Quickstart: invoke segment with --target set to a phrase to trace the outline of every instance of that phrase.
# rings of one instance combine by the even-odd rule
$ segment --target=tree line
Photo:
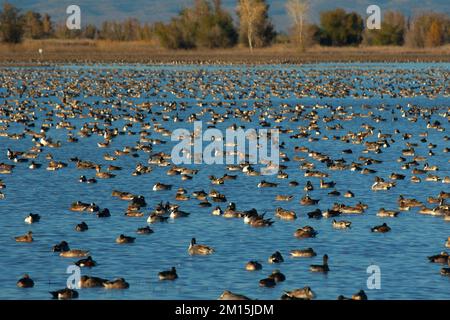
[[[0,38],[3,42],[18,43],[25,39],[96,39],[118,41],[149,41],[158,40],[163,47],[171,49],[212,48],[228,48],[240,44],[250,49],[268,46],[279,41],[283,38],[282,34],[277,33],[269,15],[269,5],[266,0],[237,0],[236,8],[237,24],[233,20],[231,13],[223,8],[220,0],[195,0],[193,6],[184,9],[167,23],[159,22],[151,24],[141,22],[133,17],[122,21],[105,21],[99,26],[91,24],[85,26],[80,30],[70,30],[63,24],[55,24],[49,15],[30,11],[24,12],[5,1],[0,12]],[[339,8],[320,13],[320,24],[311,23],[310,0],[286,0],[286,11],[291,23],[286,39],[302,51],[315,44],[326,46],[388,45],[419,47],[435,47],[450,43],[450,15],[430,11],[419,13],[412,17],[407,17],[398,11],[388,11],[384,13],[380,29],[370,30],[365,28],[364,19],[360,14]]]

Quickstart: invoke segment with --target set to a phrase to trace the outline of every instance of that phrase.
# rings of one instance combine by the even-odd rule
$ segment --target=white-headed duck
[[[24,222],[30,224],[35,223],[40,221],[40,216],[41,215],[37,214],[30,213],[24,220]]]

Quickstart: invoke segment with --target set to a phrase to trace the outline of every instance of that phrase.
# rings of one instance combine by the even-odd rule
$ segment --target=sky
[[[184,7],[191,6],[194,0],[133,0],[129,1],[119,0],[9,0],[9,2],[24,10],[31,10],[43,13],[49,13],[54,21],[59,22],[65,21],[67,17],[66,8],[73,3],[81,7],[82,26],[92,22],[98,26],[103,20],[122,20],[129,17],[134,17],[143,22],[167,21]],[[450,14],[450,0],[332,0],[311,0],[311,18],[313,22],[318,22],[320,11],[331,10],[338,7],[357,12],[365,17],[367,6],[374,4],[379,5],[382,11],[391,10],[399,10],[409,16],[420,10],[432,10]],[[278,31],[286,31],[289,25],[289,20],[286,13],[285,6],[286,0],[266,0],[270,5],[270,16]],[[222,0],[223,7],[234,14],[237,0]]]

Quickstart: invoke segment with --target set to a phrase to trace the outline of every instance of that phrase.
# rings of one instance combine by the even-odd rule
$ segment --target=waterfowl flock
[[[450,298],[450,260],[445,248],[450,249],[450,207],[449,136],[450,106],[449,65],[398,68],[386,65],[319,67],[174,67],[102,66],[2,69],[0,95],[0,224],[3,236],[2,251],[8,252],[8,271],[1,276],[1,283],[16,283],[17,291],[6,291],[20,299],[23,289],[37,292],[35,298],[73,299],[122,292],[124,298],[189,298],[235,300],[277,298],[285,300],[395,298],[415,298],[407,294],[418,289],[431,297]],[[235,151],[225,155],[241,155],[245,159],[241,163],[205,164],[173,164],[171,151],[177,142],[170,139],[176,128],[190,129],[190,140],[199,134],[193,130],[195,121],[202,121],[203,129],[279,129],[279,170],[273,175],[263,175],[261,169],[276,166],[272,161],[254,163],[247,152]],[[365,289],[368,265],[379,265],[386,278],[380,291]],[[80,266],[82,275],[76,287],[67,288],[65,270],[68,265]],[[402,285],[425,283],[429,278],[432,285],[402,292]],[[395,274],[408,268],[408,279],[398,284]],[[203,158],[191,150],[183,149],[184,156],[192,160]],[[260,143],[258,133],[250,139]]]

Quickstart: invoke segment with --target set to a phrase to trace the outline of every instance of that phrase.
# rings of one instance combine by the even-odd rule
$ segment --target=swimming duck
[[[232,292],[228,290],[225,290],[220,296],[218,299],[219,300],[251,300],[251,299],[243,295],[237,294]]]
[[[115,177],[117,175],[112,174],[108,172],[103,172],[101,171],[101,167],[102,166],[98,165],[96,167],[96,177],[100,178],[101,179],[110,179]]]
[[[376,226],[372,228],[371,227],[371,232],[384,233],[391,231],[391,228],[385,223],[381,224],[383,225]]]
[[[272,264],[275,263],[279,263],[284,262],[284,260],[280,252],[278,251],[277,251],[271,255],[268,259],[268,262]]]
[[[318,219],[322,218],[323,214],[321,210],[320,209],[316,209],[316,210],[307,213],[308,218],[313,219],[311,218]]]
[[[316,296],[314,292],[312,291],[310,287],[304,287],[304,288],[292,290],[293,291],[285,291],[281,298],[283,300],[311,300]]]
[[[104,283],[108,281],[108,280],[97,277],[82,275],[78,283],[79,287],[82,288],[90,288],[103,287]]]
[[[310,226],[305,226],[301,228],[300,228],[295,231],[294,236],[297,238],[314,238],[317,234],[317,232]]]
[[[129,283],[124,280],[126,279],[122,278],[119,278],[112,281],[107,281],[103,283],[104,288],[109,289],[125,289],[129,288]]]
[[[368,300],[367,296],[364,291],[365,290],[360,290],[359,292],[351,296],[353,297],[349,298],[348,298],[344,296],[340,295],[338,298],[338,300]]]
[[[39,214],[35,214],[31,213],[24,219],[25,223],[26,223],[30,224],[35,223],[40,221],[40,216]]]
[[[61,257],[71,258],[86,257],[89,255],[89,251],[85,250],[77,249],[69,249],[71,250],[63,251],[60,254]]]
[[[255,261],[250,261],[246,264],[245,269],[248,271],[254,271],[261,270],[262,268],[262,266],[259,262]]]
[[[137,231],[138,234],[150,234],[154,232],[150,227],[146,226],[147,227],[138,228]]]
[[[82,222],[81,223],[76,225],[75,230],[79,232],[83,232],[88,230],[88,226],[84,221]]]
[[[158,275],[159,279],[162,280],[174,280],[178,278],[177,272],[175,267],[172,267],[171,270],[159,272]]]
[[[448,248],[450,248],[450,238],[449,236],[446,242],[445,241],[445,246]]]
[[[125,244],[134,243],[134,242],[136,238],[128,236],[123,235],[125,234],[120,234],[116,239],[116,243],[121,244]]]
[[[89,179],[85,177],[87,176],[82,175],[84,176],[80,176],[79,181],[81,183],[85,183],[92,184],[97,183],[97,180],[95,178],[91,178]]]
[[[309,206],[318,204],[319,202],[319,200],[313,199],[308,195],[306,195],[300,200],[300,204],[305,206]]]
[[[257,186],[258,186],[258,188],[272,187],[276,187],[279,185],[276,183],[268,182],[264,180],[263,180],[259,182]]]
[[[79,295],[77,291],[73,290],[73,289],[66,288],[56,291],[48,292],[52,295],[53,299],[66,300],[78,298]]]
[[[347,191],[344,195],[345,198],[353,198],[354,197],[354,193],[350,191]]]
[[[317,272],[326,273],[330,270],[328,264],[328,255],[325,254],[323,257],[323,264],[321,265],[311,265],[310,267],[310,271],[313,272]]]
[[[67,242],[66,241],[62,241],[62,242],[53,246],[52,249],[53,252],[60,252],[67,251],[69,250],[69,246]]]
[[[259,286],[264,287],[272,288],[276,286],[276,283],[274,279],[270,278],[264,278],[259,281]]]
[[[30,288],[34,287],[34,281],[30,278],[28,274],[25,274],[22,278],[17,281],[17,286],[23,288]]]
[[[28,231],[27,234],[20,236],[15,237],[15,241],[18,242],[33,242],[32,231]]]
[[[449,254],[446,252],[444,251],[439,254],[431,256],[428,257],[429,261],[435,263],[439,263],[444,264],[448,263],[449,259]]]
[[[217,206],[212,212],[212,215],[216,215],[218,216],[223,214],[223,212],[221,208]]]
[[[270,279],[273,279],[276,283],[285,281],[286,279],[285,275],[280,272],[280,271],[276,269],[277,270],[273,270],[271,274],[267,277]]]
[[[287,210],[281,209],[283,208],[278,207],[276,210],[275,216],[280,219],[285,220],[295,220],[297,217],[295,213],[295,212]]]
[[[96,261],[93,260],[91,256],[89,256],[85,259],[81,259],[76,262],[75,261],[75,265],[79,266],[80,267],[86,267],[90,268],[95,266],[97,265]]]
[[[98,218],[106,218],[111,216],[109,209],[105,208],[104,209],[100,211],[96,214]]]
[[[342,221],[337,221],[333,219],[333,220],[332,224],[333,228],[338,229],[346,229],[351,227],[351,223],[350,221],[340,220]]]
[[[163,184],[158,182],[159,183],[156,183],[153,187],[153,191],[156,191],[169,190],[173,187],[170,185]]]
[[[169,216],[171,219],[175,219],[184,217],[188,217],[190,214],[190,213],[182,211],[177,208],[178,209],[175,209],[171,210],[171,212]]]
[[[292,257],[312,257],[316,256],[316,252],[312,249],[314,248],[308,248],[304,249],[299,249],[291,250],[290,253]]]
[[[291,201],[293,198],[293,196],[289,195],[277,195],[275,199],[277,201]]]
[[[389,210],[385,210],[384,208],[380,208],[377,214],[377,216],[382,217],[396,217],[398,216],[400,212],[399,211]]]
[[[195,238],[192,238],[188,249],[188,253],[191,255],[208,255],[214,253],[215,251],[213,248],[206,245],[197,244]]]

